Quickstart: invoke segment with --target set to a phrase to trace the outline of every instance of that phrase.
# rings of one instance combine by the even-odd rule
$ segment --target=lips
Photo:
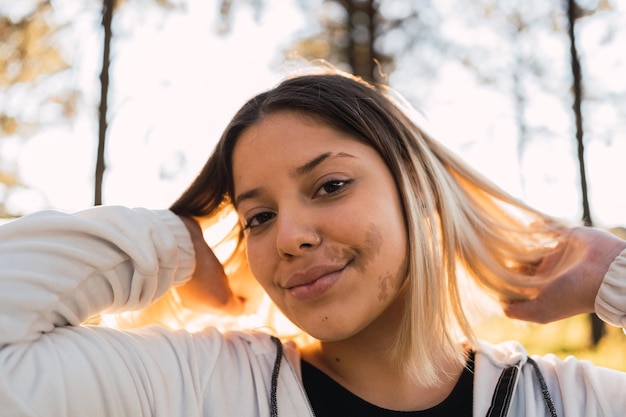
[[[313,267],[301,272],[297,272],[289,277],[283,286],[294,298],[301,300],[308,300],[320,296],[331,288],[339,279],[343,271],[347,265],[323,265]]]

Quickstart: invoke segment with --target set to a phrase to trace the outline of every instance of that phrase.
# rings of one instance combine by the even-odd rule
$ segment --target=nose
[[[278,214],[276,243],[279,256],[285,259],[291,259],[295,257],[300,256],[318,247],[321,243],[322,239],[310,216],[302,212],[296,215],[288,215],[288,213],[283,212]]]

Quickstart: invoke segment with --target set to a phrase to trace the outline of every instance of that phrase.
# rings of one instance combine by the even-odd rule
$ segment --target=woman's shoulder
[[[622,415],[626,405],[626,398],[622,395],[626,390],[626,373],[597,366],[590,362],[573,357],[561,358],[553,354],[530,355],[520,343],[508,341],[496,344],[483,343],[476,349],[475,378],[475,392],[474,399],[487,407],[499,385],[509,383],[514,392],[515,410],[525,410],[520,415],[537,415],[545,410],[548,404],[556,409],[558,415],[563,415],[564,404],[574,404],[573,409],[580,411],[580,416],[599,415],[613,416]],[[602,410],[602,412],[587,414],[583,410]]]
[[[528,356],[528,352],[521,343],[512,340],[496,343],[492,343],[481,341],[476,348],[476,363],[481,365],[488,364],[497,369],[502,369],[525,362]]]

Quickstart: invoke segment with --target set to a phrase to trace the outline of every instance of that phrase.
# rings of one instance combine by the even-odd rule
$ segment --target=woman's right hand
[[[229,285],[228,279],[221,264],[205,240],[200,226],[197,221],[190,217],[180,216],[190,235],[195,251],[196,266],[191,279],[185,284],[175,287],[184,308],[201,312],[213,312],[217,310],[234,315],[243,313],[244,301],[235,295]]]

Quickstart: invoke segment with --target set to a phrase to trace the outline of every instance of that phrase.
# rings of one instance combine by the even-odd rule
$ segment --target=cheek
[[[354,265],[356,266],[354,267],[362,273],[366,272],[371,263],[376,262],[381,255],[381,251],[384,243],[384,238],[379,226],[374,223],[370,223],[365,233],[363,241],[363,245],[361,249],[365,254],[363,263]]]
[[[246,246],[246,254],[249,267],[253,275],[259,283],[259,284],[265,288],[269,283],[268,277],[272,276],[270,269],[269,254],[267,251],[267,246],[259,242],[254,242],[250,243],[249,239],[245,242]]]
[[[371,224],[366,234],[365,242],[367,250],[371,255],[373,259],[379,259],[381,255],[381,251],[384,246],[384,237],[379,227],[373,224]],[[394,285],[394,278],[393,274],[386,273],[382,273],[378,278],[378,293],[377,298],[379,302],[384,302],[389,298],[389,293]]]
[[[367,268],[371,268],[375,271],[377,282],[377,298],[379,302],[385,302],[391,297],[395,297],[396,292],[402,287],[407,274],[408,243],[406,237],[406,230],[400,225],[389,225],[383,226],[375,224],[371,224],[368,229],[365,239],[365,248],[370,256],[365,259],[369,259],[362,267],[364,272]]]

